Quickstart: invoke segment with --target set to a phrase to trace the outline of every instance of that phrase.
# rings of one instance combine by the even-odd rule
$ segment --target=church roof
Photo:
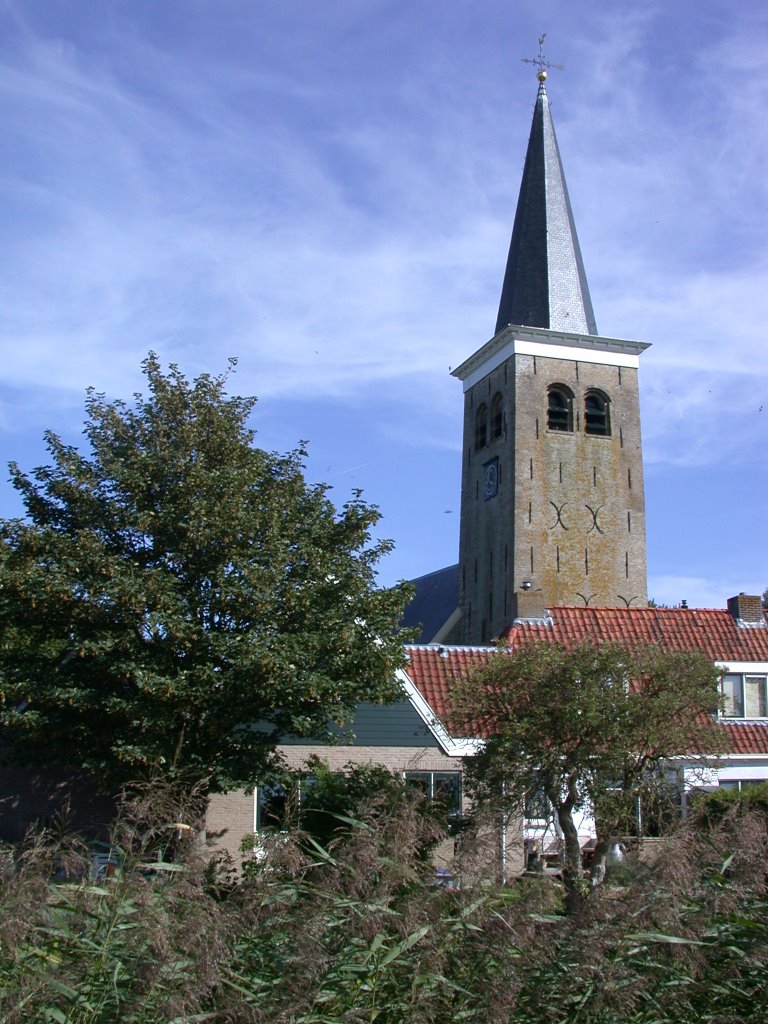
[[[530,326],[588,335],[598,334],[544,82],[540,72],[540,80],[503,285],[495,334],[510,324]]]
[[[444,628],[458,608],[459,592],[459,565],[455,564],[409,581],[414,590],[414,596],[405,609],[401,625],[406,628],[416,630],[416,640],[420,643],[430,643],[439,638]]]

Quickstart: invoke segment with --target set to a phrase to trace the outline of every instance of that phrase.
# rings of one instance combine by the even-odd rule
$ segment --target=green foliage
[[[359,819],[391,814],[399,809],[412,808],[423,819],[425,839],[421,856],[427,857],[431,848],[448,833],[455,835],[465,820],[458,822],[438,799],[425,799],[421,790],[408,783],[401,772],[394,772],[377,763],[348,763],[340,770],[334,770],[319,756],[310,756],[300,774],[285,771],[272,776],[267,784],[268,788],[275,788],[278,795],[279,820],[275,823],[281,833],[298,830],[311,844],[326,846],[349,834],[356,826]],[[246,836],[246,850],[260,849],[257,837]]]
[[[338,512],[323,486],[306,483],[303,447],[282,455],[258,449],[248,422],[255,399],[226,396],[227,376],[201,376],[190,383],[175,366],[165,374],[153,354],[144,363],[149,396],[136,395],[131,405],[89,391],[86,400],[86,455],[48,431],[46,440],[52,463],[26,475],[12,463],[12,482],[25,501],[27,518],[0,523],[0,680],[0,719],[26,757],[89,768],[111,783],[161,771],[184,770],[220,789],[254,782],[271,762],[279,735],[325,737],[328,720],[348,716],[357,701],[393,697],[392,673],[403,655],[397,627],[406,596],[404,589],[380,590],[375,587],[376,564],[391,545],[370,540],[380,514],[357,493]]]
[[[749,813],[756,810],[768,814],[768,782],[764,783],[753,783],[739,790],[722,788],[709,792],[700,793],[691,801],[692,811],[697,822],[702,825],[713,825],[729,815]]]
[[[378,764],[347,764],[342,771],[334,771],[321,758],[313,757],[308,760],[306,768],[311,777],[311,784],[302,787],[299,822],[301,829],[325,846],[341,832],[347,832],[351,826],[349,819],[354,819],[376,807],[385,807],[388,813],[405,804],[417,802],[424,813],[428,813],[430,808],[405,782],[401,773],[395,773]]]
[[[157,861],[156,836],[173,831],[174,823],[157,822],[145,832],[128,815],[116,824],[112,852],[120,867],[102,877],[94,874],[88,849],[71,836],[62,838],[46,832],[31,837],[0,884],[0,902],[4,925],[0,956],[0,1019],[6,1022],[55,1022],[59,1024],[110,1024],[115,1020],[148,1024],[175,1019],[192,1020],[220,975],[217,964],[229,947],[224,924],[192,849],[179,850],[183,863]]]
[[[667,842],[653,864],[639,864],[622,889],[599,888],[587,898],[578,917],[563,916],[559,891],[552,881],[520,879],[511,889],[483,884],[451,892],[435,888],[419,852],[432,827],[410,800],[356,821],[328,847],[302,845],[297,834],[275,845],[268,868],[246,879],[222,885],[191,838],[179,845],[174,872],[146,871],[159,835],[185,812],[163,793],[155,809],[173,814],[152,821],[153,793],[123,811],[113,837],[122,852],[123,870],[108,878],[87,878],[87,852],[74,840],[43,834],[30,841],[13,863],[0,858],[0,914],[4,924],[0,951],[0,1019],[7,1024],[54,1021],[58,1024],[172,1024],[226,1021],[293,1024],[456,1024],[689,1024],[763,1024],[768,986],[768,903],[764,865],[768,860],[768,817],[760,811],[728,814],[705,834],[688,831]]]
[[[718,705],[718,672],[700,652],[669,652],[654,646],[597,645],[587,642],[568,647],[547,643],[531,644],[514,653],[498,652],[486,667],[457,684],[452,696],[452,726],[470,732],[480,729],[489,734],[484,750],[468,764],[468,780],[480,800],[492,804],[502,802],[507,809],[522,814],[528,794],[545,793],[556,814],[566,847],[566,878],[578,906],[582,868],[574,815],[584,807],[593,811],[599,841],[595,861],[601,868],[610,838],[633,831],[638,798],[650,809],[662,806],[665,795],[664,765],[674,758],[684,757],[693,764],[703,754],[718,754],[723,740],[711,713]]]

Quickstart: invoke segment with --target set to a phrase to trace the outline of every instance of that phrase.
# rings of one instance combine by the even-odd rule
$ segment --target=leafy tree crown
[[[84,453],[49,430],[44,437],[52,463],[26,474],[11,463],[11,482],[24,499],[26,518],[0,522],[1,715],[20,753],[30,758],[86,767],[113,781],[150,771],[185,770],[220,788],[253,782],[274,759],[275,744],[282,735],[326,737],[329,721],[347,718],[357,701],[391,699],[393,673],[402,656],[398,624],[407,595],[405,587],[383,590],[375,585],[375,568],[392,544],[371,539],[380,513],[357,492],[338,511],[323,484],[310,485],[304,476],[305,445],[281,455],[257,448],[249,421],[256,399],[227,396],[228,374],[187,379],[175,365],[165,373],[152,353],[143,364],[148,392],[129,403],[87,391]]]

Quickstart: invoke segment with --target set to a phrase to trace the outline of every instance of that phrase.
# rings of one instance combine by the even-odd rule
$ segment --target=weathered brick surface
[[[465,404],[459,585],[464,643],[486,643],[501,633],[515,615],[514,595],[526,582],[545,608],[561,604],[600,606],[641,606],[647,604],[644,496],[637,369],[517,353],[509,357],[466,392]],[[560,383],[573,393],[574,431],[567,433],[547,430],[548,387]],[[490,406],[497,391],[503,396],[503,434],[475,451],[475,415],[481,401]],[[584,398],[594,388],[610,398],[611,436],[588,435],[584,430]],[[488,501],[483,498],[484,466],[493,458],[499,459],[498,493]]]
[[[246,791],[242,790],[224,794],[215,794],[210,797],[205,823],[207,846],[212,855],[225,854],[232,858],[234,863],[239,863],[241,858],[241,845],[244,837],[254,832],[255,798],[253,790]]]
[[[748,595],[742,592],[740,594],[728,599],[727,605],[729,613],[736,619],[744,622],[759,623],[763,623],[764,617],[761,597],[756,595]]]

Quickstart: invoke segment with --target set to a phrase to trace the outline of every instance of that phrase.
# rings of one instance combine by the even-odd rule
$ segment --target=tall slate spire
[[[496,329],[496,334],[510,323],[586,335],[597,335],[596,325],[545,86],[546,71],[540,66],[538,91],[502,291]]]

